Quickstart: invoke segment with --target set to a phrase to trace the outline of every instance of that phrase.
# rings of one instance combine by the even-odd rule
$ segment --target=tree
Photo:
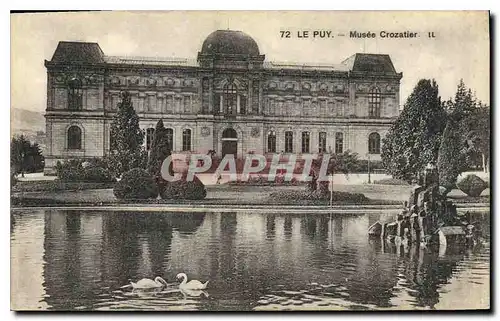
[[[157,124],[155,130],[152,144],[148,162],[148,171],[152,176],[160,188],[165,182],[162,177],[161,172],[162,163],[167,157],[171,155],[171,150],[172,146],[170,146],[167,136],[167,131],[164,125],[162,120],[160,119]],[[172,174],[172,171],[169,172]]]
[[[11,140],[11,154],[10,163],[13,170],[15,174],[21,173],[23,178],[26,172],[36,172],[42,170],[44,167],[44,158],[41,151],[40,146],[36,143],[32,143],[24,137],[24,134],[19,136],[14,136]]]
[[[439,185],[445,187],[444,195],[448,194],[454,187],[455,189],[458,176],[466,168],[465,147],[463,143],[460,127],[455,119],[449,118],[443,134],[439,151],[438,159]]]
[[[438,92],[438,84],[433,80],[422,79],[417,84],[405,103],[404,108],[397,120],[394,122],[385,138],[383,140],[381,156],[384,168],[395,178],[413,182],[428,163],[436,163],[442,135],[446,122],[446,114]]]
[[[454,99],[447,102],[446,105],[448,113],[448,122],[443,137],[439,152],[438,168],[440,176],[440,185],[446,188],[445,193],[449,192],[455,185],[460,174],[468,169],[467,160],[474,156],[478,152],[489,156],[489,112],[485,113],[486,109],[477,100],[472,93],[471,89],[467,88],[462,80],[460,80]]]
[[[110,151],[109,160],[110,168],[117,177],[133,168],[145,168],[147,160],[147,154],[142,145],[145,136],[139,126],[139,118],[133,107],[129,92],[121,92],[121,100],[118,104],[118,110],[114,117],[111,125],[110,146]]]
[[[472,160],[479,158],[484,172],[489,172],[490,146],[490,107],[478,103],[478,106],[465,121],[464,126],[466,130],[465,138],[469,147],[467,155],[468,159]]]
[[[328,164],[326,175],[331,175],[337,173],[342,173],[347,176],[348,174],[353,172],[359,168],[360,164],[359,158],[357,153],[353,153],[348,150],[343,153],[339,154],[331,154]],[[322,156],[316,160],[313,160],[312,169],[316,177],[318,176],[323,160],[323,156]],[[329,181],[321,181],[319,184],[320,191],[324,193],[328,191]],[[311,189],[314,190],[314,188]]]

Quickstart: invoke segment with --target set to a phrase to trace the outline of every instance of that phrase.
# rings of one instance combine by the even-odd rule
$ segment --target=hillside
[[[16,108],[11,108],[11,134],[31,133],[35,133],[38,131],[45,131],[45,119],[42,112],[33,111],[24,109]]]

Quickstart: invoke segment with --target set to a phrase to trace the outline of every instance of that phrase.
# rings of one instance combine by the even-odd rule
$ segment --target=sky
[[[51,59],[59,41],[82,41],[97,42],[106,55],[195,58],[205,38],[213,31],[219,29],[241,30],[254,38],[267,61],[338,64],[354,53],[370,53],[389,54],[397,71],[403,73],[400,90],[402,106],[418,80],[424,78],[437,80],[443,100],[453,96],[460,78],[475,92],[478,99],[489,105],[490,94],[489,21],[488,12],[431,12],[408,12],[402,11],[384,12],[280,11],[158,11],[142,12],[110,11],[103,12],[11,14],[11,107],[43,112],[46,106],[46,71],[43,61]],[[395,32],[418,32],[419,38],[380,38],[380,31]],[[334,38],[298,38],[298,34],[308,30],[310,35],[316,30],[330,31]],[[377,38],[357,39],[348,37],[351,31],[376,33]],[[281,31],[290,31],[290,38],[281,37]],[[435,37],[429,39],[428,32],[433,32]],[[348,36],[339,37],[340,32]]]

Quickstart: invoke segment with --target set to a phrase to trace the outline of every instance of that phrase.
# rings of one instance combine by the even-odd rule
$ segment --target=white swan
[[[202,283],[200,281],[196,280],[192,280],[188,282],[187,281],[187,275],[184,273],[180,273],[175,276],[179,279],[180,278],[184,278],[179,286],[180,290],[201,290],[206,289],[207,285],[209,281]]]
[[[152,289],[165,287],[167,286],[167,282],[162,278],[158,276],[153,280],[145,278],[144,278],[135,283],[131,281],[130,285],[123,286],[122,288],[132,287],[134,289]]]

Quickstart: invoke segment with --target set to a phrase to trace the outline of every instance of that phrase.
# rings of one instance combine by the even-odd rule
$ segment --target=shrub
[[[184,174],[180,180],[172,182],[167,182],[164,187],[160,191],[160,195],[162,199],[186,199],[193,200],[204,199],[206,196],[206,190],[204,184],[195,176],[192,181],[186,181],[186,175]]]
[[[96,158],[97,159],[83,160],[76,160],[76,159],[64,161],[63,163],[57,161],[56,168],[56,172],[59,179],[66,182],[114,182],[115,180],[113,176],[106,166],[106,162]]]
[[[140,168],[134,168],[123,174],[122,179],[116,183],[113,192],[116,198],[123,200],[136,200],[153,199],[157,198],[158,194],[158,190],[156,185],[153,179],[149,173],[145,170]]]
[[[329,202],[330,198],[330,192],[326,193],[320,189],[313,191],[280,191],[274,192],[270,194],[270,198],[275,201],[282,202],[295,202],[312,201],[316,201]],[[369,200],[364,194],[358,193],[351,193],[345,192],[333,191],[333,203],[349,203],[356,204],[365,203]]]
[[[488,186],[488,184],[482,180],[482,179],[475,175],[471,174],[472,175],[468,175],[457,183],[457,187],[463,192],[469,196],[474,197],[480,196],[480,195]]]
[[[108,169],[100,167],[88,167],[83,169],[83,181],[86,182],[110,182],[115,181],[111,173]]]
[[[56,167],[56,173],[59,179],[65,181],[79,181],[83,179],[83,172],[82,161],[73,159],[71,160],[67,160],[63,162],[57,162]]]
[[[394,178],[384,178],[386,179],[376,180],[375,179],[374,184],[389,185],[409,185],[408,182],[400,179]]]

